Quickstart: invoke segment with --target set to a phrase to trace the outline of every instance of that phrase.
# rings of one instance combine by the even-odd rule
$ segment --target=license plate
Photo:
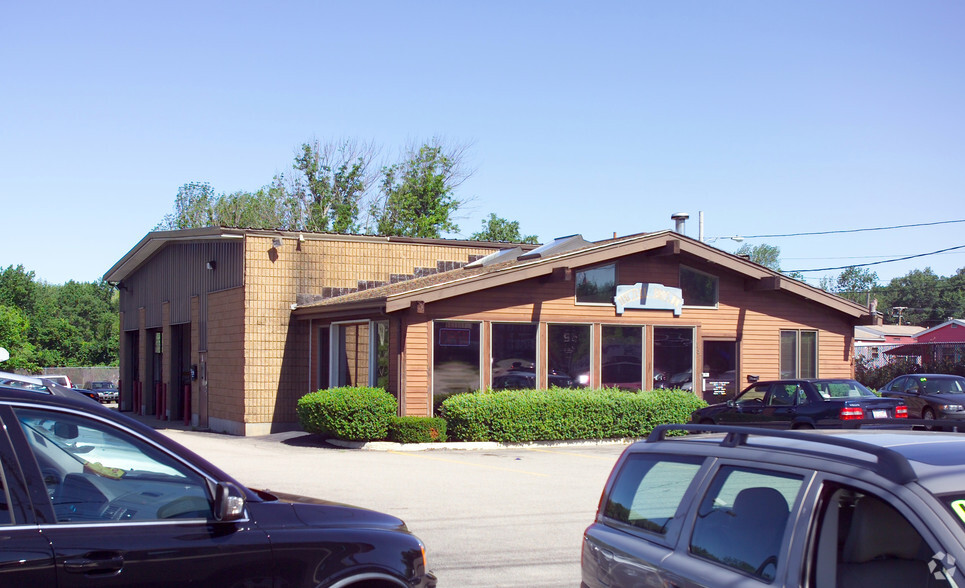
[[[872,414],[873,418],[879,419],[880,418],[887,418],[887,411],[885,410],[872,410]]]

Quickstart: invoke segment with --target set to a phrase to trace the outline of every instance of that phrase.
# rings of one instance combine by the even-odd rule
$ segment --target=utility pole
[[[909,308],[904,306],[900,306],[898,307],[892,307],[892,313],[893,315],[897,314],[898,320],[898,325],[901,325],[902,318],[902,314],[904,310]]]

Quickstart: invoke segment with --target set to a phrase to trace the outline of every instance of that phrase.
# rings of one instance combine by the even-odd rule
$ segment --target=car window
[[[746,405],[763,404],[765,395],[768,389],[768,385],[764,384],[754,386],[746,390],[735,400],[738,405]]]
[[[800,387],[796,384],[776,384],[771,387],[767,402],[769,406],[791,406],[797,403],[799,390],[801,391]]]
[[[4,476],[4,472],[0,469],[0,525],[9,525],[13,521],[10,509],[11,502],[8,491],[8,487]]]
[[[618,473],[612,490],[608,496],[603,511],[604,517],[658,534],[666,534],[671,521],[675,520],[682,499],[703,461],[701,457],[675,457],[644,454],[630,454]]]
[[[794,393],[795,397],[795,404],[800,405],[808,404],[810,401],[808,397],[805,389],[799,385],[796,385]]]
[[[209,517],[212,513],[207,483],[198,473],[142,439],[102,422],[72,414],[22,408],[15,412],[39,466],[58,522],[63,523],[88,522],[117,522],[182,518]]]
[[[701,502],[690,543],[690,549],[693,554],[766,580],[774,579],[783,551],[783,539],[789,518],[790,507],[795,503],[803,481],[801,476],[770,471],[732,466],[724,466],[719,470]]]
[[[891,587],[949,585],[935,580],[950,579],[953,574],[946,566],[954,567],[954,563],[943,561],[944,551],[937,546],[929,546],[914,524],[885,498],[842,484],[829,484],[821,493],[814,537],[815,545],[808,551],[812,554],[808,567],[812,585],[816,588],[832,588],[836,586],[864,586]]]
[[[825,398],[844,398],[867,397],[875,396],[876,395],[857,381],[825,381],[813,382],[821,396]]]

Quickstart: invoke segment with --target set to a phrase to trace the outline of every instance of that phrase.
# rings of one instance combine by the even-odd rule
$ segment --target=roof
[[[854,333],[855,339],[863,340],[867,341],[872,340],[877,340],[884,341],[886,337],[912,337],[923,331],[924,327],[909,325],[861,325],[854,328]]]
[[[126,278],[164,247],[173,243],[194,243],[206,241],[242,239],[249,235],[297,239],[337,241],[413,243],[421,244],[491,248],[503,247],[510,244],[505,242],[445,239],[429,239],[393,236],[355,235],[301,231],[291,231],[219,227],[205,227],[201,228],[167,231],[154,231],[147,234],[126,254],[105,273],[103,279],[111,283],[116,283]],[[512,243],[524,250],[533,249],[538,245]]]
[[[917,334],[918,338],[946,328],[950,326],[965,327],[965,320],[957,319],[951,319],[941,324],[918,333]]]
[[[760,265],[672,231],[639,234],[597,242],[586,242],[585,246],[553,254],[549,252],[536,259],[516,259],[487,266],[482,264],[458,269],[408,281],[299,305],[294,312],[300,319],[351,310],[378,309],[386,313],[401,310],[416,302],[427,303],[581,267],[605,263],[617,258],[643,252],[660,252],[670,254],[688,253],[740,274],[753,281],[753,288],[761,290],[781,290],[856,318],[868,317],[870,313],[865,307]]]

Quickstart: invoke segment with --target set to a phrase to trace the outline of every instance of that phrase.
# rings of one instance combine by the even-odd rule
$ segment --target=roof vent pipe
[[[675,222],[675,232],[686,235],[685,229],[686,221],[689,217],[689,214],[680,212],[674,213],[671,217]]]

